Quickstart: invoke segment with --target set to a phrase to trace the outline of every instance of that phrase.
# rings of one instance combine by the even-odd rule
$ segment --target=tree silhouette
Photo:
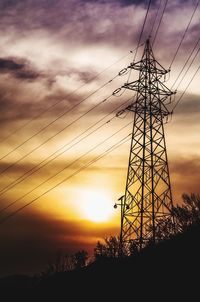
[[[119,257],[120,249],[120,241],[118,236],[112,236],[104,238],[105,243],[98,241],[96,246],[94,250],[94,256],[96,260],[100,259],[101,258],[112,258],[114,259]]]
[[[88,254],[87,251],[83,250],[79,251],[74,254],[64,254],[60,252],[57,252],[57,254],[56,258],[54,262],[50,262],[42,273],[43,276],[48,275],[46,276],[51,275],[57,273],[71,271],[75,269],[81,268],[85,266],[88,258]]]
[[[183,200],[183,205],[177,205],[177,206],[173,208],[173,213],[175,217],[179,231],[181,232],[185,230],[187,228],[192,225],[196,225],[200,223],[200,195],[198,194],[192,193],[189,195],[184,193],[182,196]]]
[[[64,254],[64,255],[59,251],[57,253],[55,261],[51,262],[49,262],[47,266],[43,272],[42,273],[43,277],[44,276],[52,275],[56,273],[70,271],[74,269],[74,255]]]
[[[156,234],[158,239],[159,237],[159,240],[169,239],[175,234],[184,232],[187,228],[193,225],[196,225],[200,223],[200,195],[198,194],[192,193],[190,195],[185,193],[182,195],[183,203],[180,205],[173,206],[172,210],[172,214],[174,218],[174,225],[171,219],[167,218],[161,219],[158,223],[156,227]]]
[[[84,250],[81,250],[74,254],[74,267],[77,268],[81,268],[85,266],[86,266],[87,261],[88,257],[88,252]]]

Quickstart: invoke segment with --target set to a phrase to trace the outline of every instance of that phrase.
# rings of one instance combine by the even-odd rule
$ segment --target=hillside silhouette
[[[14,301],[13,298],[29,301],[46,301],[50,299],[57,301],[118,301],[122,300],[133,301],[137,298],[139,302],[147,299],[150,301],[199,301],[200,248],[200,224],[189,227],[182,233],[175,236],[156,245],[147,247],[139,253],[129,258],[119,259],[100,259],[83,268],[76,269],[68,272],[60,272],[49,275],[32,277],[28,276],[11,276],[0,279],[0,291],[2,296],[7,298],[1,301]]]

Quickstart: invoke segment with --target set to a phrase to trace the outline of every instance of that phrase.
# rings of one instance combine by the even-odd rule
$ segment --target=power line
[[[159,21],[159,24],[158,24],[154,38],[152,42],[152,46],[153,46],[157,37],[157,36],[161,23],[162,20],[168,3],[168,0],[166,0],[162,13],[161,17]]]
[[[161,5],[161,1],[163,0],[160,0],[159,3],[156,13],[156,15],[154,19],[154,21],[151,28],[149,36],[150,34],[150,37],[152,33],[154,29],[154,28],[158,15]]]
[[[118,109],[123,105],[124,105],[129,102],[132,98],[131,98],[122,104],[100,119],[77,136],[69,142],[68,143],[64,145],[49,156],[47,157],[38,164],[32,168],[16,179],[8,185],[4,187],[4,188],[0,190],[0,196],[1,196],[17,185],[25,180],[33,174],[41,169],[66,152],[85,139],[113,120],[116,116],[115,114],[110,120],[109,120],[102,124],[91,132],[69,147],[70,148],[64,149],[64,148],[69,145],[84,134],[88,132],[91,129]],[[61,152],[59,151],[64,150]],[[51,157],[54,156],[53,158]]]
[[[138,49],[140,44],[144,29],[146,22],[150,7],[151,4],[151,0],[149,0],[147,9],[143,23],[139,38],[138,43],[136,49],[136,50],[133,61],[134,62],[136,58]]]
[[[16,129],[6,137],[0,141],[0,143],[6,140],[11,136],[16,133],[20,130],[24,128],[33,121],[41,116],[57,105],[64,101],[65,101],[65,99],[61,99],[63,100],[60,100],[43,111],[28,121],[23,125]],[[68,97],[74,94],[79,90],[90,82],[98,77],[107,70],[116,64],[129,55],[129,53],[128,54],[123,56],[119,59],[107,67],[102,71],[95,76],[79,87],[66,96],[67,97]],[[70,108],[68,112],[69,112],[75,108],[79,105],[84,101],[87,99],[83,99],[80,103],[76,104],[72,107]],[[114,78],[108,81],[109,82],[104,85],[106,85],[111,82],[116,78],[114,76]],[[130,53],[132,53],[136,51],[136,48],[132,50],[131,49]],[[120,73],[120,71],[116,77],[122,75]],[[99,90],[97,89],[93,94],[97,92]],[[138,46],[140,47],[144,44],[142,44]],[[86,98],[88,98],[92,95],[88,95],[88,97]],[[35,135],[39,134],[40,133],[36,133]],[[4,158],[0,158],[0,160],[2,159]],[[42,130],[41,128],[40,132]],[[7,153],[6,157],[8,155]]]
[[[187,74],[187,73],[195,60],[200,50],[200,48],[199,48],[196,53],[188,67],[185,72],[181,80],[177,86],[176,90],[178,90],[179,87],[182,82]]]
[[[113,94],[111,95],[94,106],[84,113],[79,117],[74,120],[70,123],[68,124],[63,128],[53,135],[51,136],[39,145],[37,146],[29,152],[13,163],[0,172],[0,176],[1,175],[9,169],[14,166],[18,163],[20,162],[35,151],[39,149],[40,147],[44,145],[48,142],[53,138],[60,134],[61,133],[69,127],[78,121],[85,116],[90,112],[99,106],[103,103],[106,102],[109,98],[113,96]]]
[[[199,38],[196,43],[195,45],[191,51],[184,64],[177,77],[174,83],[171,88],[172,90],[173,88],[177,82],[179,78],[186,66],[193,54],[200,40],[200,38]]]
[[[37,119],[42,116],[42,115],[50,110],[54,107],[66,100],[65,99],[61,99],[63,100],[60,100],[54,104],[53,104],[41,112],[40,113],[29,120],[24,124],[18,128],[16,129],[7,136],[0,141],[0,143],[4,142],[6,140],[16,133],[20,130],[21,130],[27,126],[33,121]],[[74,90],[66,96],[66,98],[71,96],[77,92],[79,90],[85,86],[89,83],[97,78],[106,71],[128,56],[131,53],[129,53],[123,56],[113,63],[100,72],[95,76],[90,79],[85,83]],[[76,106],[76,105],[71,108],[70,109],[70,110],[74,109]],[[134,50],[130,52],[134,52],[136,50]]]
[[[199,70],[200,66],[199,66],[197,70],[190,81],[182,95],[175,106],[174,105],[174,109],[178,104],[178,103],[183,96],[186,91],[191,83],[195,76]],[[53,188],[57,187],[60,183],[59,184],[58,184],[44,193],[45,194],[52,190]],[[31,203],[33,202],[42,196],[43,196],[43,194],[41,195],[35,199],[31,201]],[[108,97],[108,98],[103,100],[102,102],[106,102],[104,101],[106,100],[110,97],[112,96],[112,95]],[[30,203],[22,207],[23,208],[29,205]],[[18,212],[20,211],[19,209],[16,211],[14,212]],[[15,214],[11,213],[11,217],[12,216]],[[67,178],[71,178],[73,176],[70,176]],[[32,192],[33,191],[26,193],[28,194]],[[24,196],[19,199],[21,199],[26,196]],[[61,182],[62,183],[66,180],[64,180]],[[54,178],[57,174],[53,176]],[[49,180],[49,179],[45,181],[45,182]],[[58,172],[60,173],[63,171]],[[83,134],[82,132],[81,136]],[[92,133],[88,134],[89,135]],[[84,137],[85,138],[88,136]],[[40,184],[41,185],[44,183]],[[35,187],[34,190],[36,189]],[[96,122],[95,124],[97,124]],[[96,131],[95,129],[94,131]],[[1,214],[1,210],[0,212]],[[180,83],[179,84],[180,86]],[[74,177],[74,174],[73,175]],[[10,215],[9,216],[10,218]],[[7,218],[6,219],[7,221]]]
[[[129,139],[125,140],[126,138],[130,136],[130,134],[118,142],[108,149],[103,153],[99,156],[72,174],[49,189],[43,193],[39,196],[30,201],[30,202],[19,208],[15,211],[0,220],[0,224],[2,224],[8,220],[10,218],[14,216],[27,207],[54,189],[60,185],[76,175],[93,164],[107,155],[119,147],[123,144],[129,141]]]
[[[182,98],[186,92],[188,88],[194,79],[196,75],[200,69],[200,64],[199,66],[192,77],[185,89],[179,98],[172,110],[172,112],[173,112],[180,102]]]
[[[83,99],[77,104],[67,111],[63,112],[62,114],[47,125],[41,129],[36,133],[19,145],[17,146],[5,155],[2,157],[0,159],[1,160],[3,159],[15,151],[40,133],[42,132],[48,127],[54,123],[59,119],[76,107],[82,103],[95,93],[100,90],[115,79],[115,78],[124,74],[123,72],[125,68],[119,72],[116,76],[104,84],[85,98]],[[49,141],[56,136],[65,130],[70,126],[79,120],[102,103],[103,102],[107,101],[111,96],[114,95],[115,91],[108,97],[101,102],[97,104],[97,105],[93,107],[84,114],[62,129],[42,143],[33,149],[14,163],[10,165],[0,172],[0,176],[2,174],[15,165],[32,153],[38,149]],[[139,45],[140,48],[143,45]],[[132,51],[132,52],[136,50],[136,49]]]
[[[88,96],[84,98],[79,102],[72,107],[70,109],[63,112],[55,119],[49,123],[37,132],[23,142],[21,143],[10,151],[7,154],[0,158],[0,160],[4,159],[5,158],[12,153],[36,136],[41,133],[51,125],[55,123],[57,121],[62,117],[71,111],[85,101],[90,97],[99,91],[103,88],[108,84],[114,80],[114,79],[119,76],[117,74],[116,76],[107,82],[91,93]],[[64,108],[67,107],[66,105]]]
[[[58,172],[47,179],[35,187],[30,191],[26,193],[22,196],[5,207],[4,208],[0,210],[0,214],[1,213],[28,195],[46,183],[53,178],[57,176],[64,171],[74,164],[76,163],[85,156],[87,155],[103,144],[107,141],[113,137],[133,122],[130,122],[124,126],[110,136],[105,139],[101,142],[93,147],[88,151],[69,164],[63,168]]]
[[[91,111],[97,107],[102,103],[106,101],[111,97],[116,94],[115,91],[121,89],[119,88],[118,88],[108,97],[90,109],[85,113],[81,115],[81,116],[70,123],[60,130],[55,134],[50,137],[42,143],[41,144],[37,146],[25,155],[10,165],[0,172],[0,176],[2,174],[28,156],[45,144],[53,138],[65,130],[70,126],[79,120]],[[83,99],[77,104],[69,110],[68,111],[63,113],[58,117],[29,138],[25,141],[13,149],[8,153],[2,157],[0,159],[1,160],[3,159],[12,153],[27,142],[40,133],[45,129],[63,116],[67,113],[83,102],[98,91],[104,87],[109,83],[113,81],[115,78],[124,74],[124,70],[128,69],[126,68],[122,69],[117,75],[106,83],[90,94],[90,95]],[[141,44],[139,47],[142,46]]]
[[[193,18],[195,14],[198,7],[199,3],[200,0],[198,0],[195,7],[193,12],[191,16],[188,24],[184,32],[179,44],[175,53],[172,60],[169,68],[171,68],[171,67],[174,62],[177,55],[182,44],[187,32],[189,28]]]
[[[135,61],[139,47],[141,40],[144,29],[146,22],[150,7],[151,1],[152,0],[149,0],[147,9],[143,23],[142,27],[138,41],[135,54],[133,60],[134,63]],[[127,83],[129,82],[132,71],[133,70],[129,69],[129,73],[127,81]],[[144,44],[143,42],[142,46]]]

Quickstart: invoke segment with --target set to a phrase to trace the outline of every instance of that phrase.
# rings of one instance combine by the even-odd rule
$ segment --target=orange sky
[[[129,52],[136,47],[146,9],[145,2],[137,1],[112,1],[51,0],[51,6],[45,1],[29,1],[29,3],[13,1],[1,1],[0,76],[1,128],[1,158],[0,162],[1,186],[0,199],[2,209],[13,203],[6,211],[0,213],[1,219],[35,199],[34,203],[0,225],[1,246],[0,255],[4,274],[15,272],[29,272],[41,270],[49,260],[53,259],[57,251],[74,252],[81,248],[86,248],[91,254],[97,240],[112,234],[118,234],[120,209],[114,210],[113,205],[124,192],[130,144],[130,140],[86,169],[77,172],[94,159],[131,133],[133,115],[129,113],[117,118],[113,118],[126,101],[134,95],[130,91],[122,91],[121,96],[112,96],[87,114],[86,112],[112,94],[115,89],[122,86],[128,80],[128,74],[117,78],[96,93],[89,97],[93,92],[113,78],[133,60],[134,54]],[[200,103],[199,72],[182,98],[169,123],[165,125],[165,131],[168,153],[169,165],[174,202],[180,202],[182,193],[199,192],[200,152],[200,121],[199,117]],[[169,66],[195,6],[195,1],[183,1],[175,0],[168,3],[153,49],[157,59],[167,70]],[[170,89],[199,37],[199,20],[200,12],[198,8],[171,68],[170,76],[164,84]],[[176,100],[180,97],[199,65],[199,53],[178,88]],[[157,0],[153,2],[142,38],[142,43],[147,38],[158,8]],[[25,177],[39,165],[56,156],[54,160],[28,177],[17,185],[12,185],[18,179]],[[154,36],[159,20],[157,18],[151,35]],[[139,48],[136,60],[140,59],[143,48]],[[50,190],[64,179],[68,179],[53,190]],[[104,141],[122,128],[121,132]],[[137,75],[132,73],[132,80]],[[13,252],[16,256],[11,260]],[[191,59],[184,70],[190,65]]]

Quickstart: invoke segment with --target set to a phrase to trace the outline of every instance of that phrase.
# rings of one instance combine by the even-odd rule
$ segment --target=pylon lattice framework
[[[166,144],[163,123],[170,113],[166,106],[173,93],[161,82],[161,78],[170,71],[165,70],[155,59],[150,43],[149,38],[146,42],[141,61],[130,64],[129,68],[139,71],[139,80],[127,83],[122,87],[132,90],[136,92],[136,101],[125,109],[134,112],[134,119],[126,184],[125,193],[121,200],[121,244],[125,245],[128,242],[134,240],[140,249],[144,247],[150,240],[154,242],[158,241],[156,231],[156,227],[160,219],[164,217],[171,217],[172,201],[172,197],[167,156]]]

